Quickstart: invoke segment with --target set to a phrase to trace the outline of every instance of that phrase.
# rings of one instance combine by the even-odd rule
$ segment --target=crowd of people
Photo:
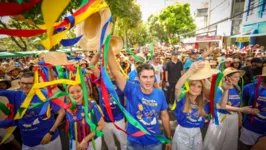
[[[141,134],[135,124],[128,123],[127,117],[109,90],[107,97],[113,116],[108,111],[105,101],[103,82],[101,78],[104,73],[99,66],[103,58],[99,52],[92,52],[82,51],[69,54],[59,53],[42,53],[36,56],[0,59],[0,102],[7,106],[12,114],[6,115],[0,111],[0,139],[3,140],[9,126],[17,126],[19,130],[8,137],[0,147],[28,150],[42,149],[47,150],[53,150],[62,149],[62,145],[68,144],[70,149],[89,150],[94,149],[102,149],[102,139],[106,144],[109,150],[114,150],[118,148],[122,150],[171,150],[225,150],[230,149],[234,150],[265,149],[266,129],[266,66],[266,61],[263,46],[255,45],[249,45],[242,49],[233,46],[225,49],[216,48],[196,49],[178,46],[161,48],[155,46],[152,51],[147,48],[128,50],[121,50],[120,54],[116,55],[109,48],[107,67],[107,73],[110,78],[121,105],[133,118],[152,134]],[[83,90],[81,85],[68,85],[66,89],[60,84],[41,89],[42,93],[47,99],[61,91],[67,92],[70,96],[60,96],[59,100],[66,102],[71,96],[76,103],[76,109],[66,109],[59,106],[52,101],[47,102],[51,110],[50,115],[43,113],[42,106],[26,110],[22,119],[12,120],[34,85],[36,79],[33,73],[37,66],[44,64],[53,64],[48,66],[49,80],[56,80],[62,78],[54,64],[61,64],[65,77],[69,69],[74,71],[71,80],[75,80],[78,65],[82,71],[87,89]],[[211,91],[213,74],[223,73],[222,81],[216,91]],[[65,130],[68,134],[69,143],[62,143],[60,138],[58,129],[63,121],[66,125]],[[171,133],[170,126],[169,111],[174,111],[178,125],[175,128],[175,132]],[[86,121],[85,104],[88,100],[88,115],[91,121],[96,124],[96,130],[91,130],[91,126]],[[200,129],[205,123],[210,123],[204,140]],[[34,95],[29,106],[43,102],[38,96]],[[210,117],[214,105],[217,110],[218,125],[215,119]],[[210,101],[212,92],[216,92],[214,104]],[[88,93],[88,99],[84,99],[84,92]],[[164,130],[162,134],[160,128],[160,120]],[[114,134],[119,142],[118,146],[114,139]],[[74,70],[68,67],[70,63],[74,66]],[[102,131],[104,135],[100,137],[98,131]],[[43,77],[39,76],[40,82],[44,82]],[[160,139],[171,141],[162,143]],[[63,60],[67,60],[67,64],[62,64]],[[241,147],[237,147],[241,141]],[[127,134],[121,130],[126,130]]]

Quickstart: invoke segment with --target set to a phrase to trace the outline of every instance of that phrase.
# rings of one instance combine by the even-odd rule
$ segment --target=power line
[[[266,4],[265,2],[261,4],[256,6],[256,7],[251,8],[253,9],[248,9],[231,17],[227,17],[223,19],[208,26],[195,30],[187,33],[181,34],[179,35],[182,36],[186,35],[202,30],[218,24],[226,21],[241,15],[249,11],[259,7]]]

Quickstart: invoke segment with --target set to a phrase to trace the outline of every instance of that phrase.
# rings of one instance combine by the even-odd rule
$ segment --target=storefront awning
[[[235,35],[230,37],[230,38],[234,38],[245,37],[253,37],[262,36],[266,36],[266,33],[262,33],[260,34],[245,34],[247,35],[243,34]]]

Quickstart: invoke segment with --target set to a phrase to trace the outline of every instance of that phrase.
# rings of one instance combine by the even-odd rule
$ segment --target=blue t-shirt
[[[266,89],[261,86],[259,88],[259,92],[257,101],[258,105],[257,109],[259,109],[260,113],[254,116],[254,119],[252,123],[251,120],[253,115],[247,114],[245,119],[243,123],[243,126],[247,129],[253,132],[260,134],[266,134]],[[250,107],[251,106],[252,106],[254,102],[256,94],[256,84],[255,86],[253,83],[246,85],[243,90],[244,96],[243,94],[243,99],[247,99],[249,100],[251,95]]]
[[[205,117],[200,115],[198,112],[198,110],[199,110],[197,105],[191,103],[192,112],[188,113],[183,112],[185,105],[186,100],[187,99],[183,98],[177,103],[177,108],[175,110],[175,115],[177,119],[177,121],[182,127],[191,128],[199,128],[203,126],[205,119]],[[204,110],[207,115],[210,111],[210,107],[209,102],[208,103],[206,99],[206,104],[204,106]]]
[[[69,125],[70,138],[71,140],[75,140],[75,133],[74,122],[77,122],[78,140],[78,142],[81,142],[85,136],[86,137],[90,132],[90,128],[88,124],[86,122],[84,115],[84,110],[82,107],[82,105],[77,105],[77,109],[73,112],[69,111],[66,111],[66,117],[68,121]],[[101,112],[99,110],[97,105],[95,101],[89,101],[89,109],[88,109],[91,116],[89,116],[92,122],[97,125],[97,124],[102,116]],[[96,137],[98,136],[94,136],[94,139],[98,138]],[[95,112],[93,113],[92,114],[92,109]]]
[[[184,70],[188,70],[193,63],[195,61],[191,59],[191,58],[189,59],[185,62],[185,63],[183,67]],[[203,60],[202,55],[200,55],[196,60],[196,61]]]
[[[142,93],[141,88],[139,84],[135,84],[129,81],[128,80],[124,89],[124,95],[126,96],[127,100],[127,109],[130,114],[137,120],[148,130],[152,133],[156,134],[160,134],[160,128],[158,120],[161,111],[166,110],[167,110],[168,107],[166,101],[165,96],[162,90],[154,88],[151,94],[146,94]],[[145,135],[138,137],[128,136],[128,140],[132,142],[144,145],[156,144],[161,142],[158,139],[151,135],[146,135],[145,133]],[[127,129],[127,133],[132,134],[137,132],[140,130],[131,124],[128,124]]]
[[[238,89],[233,88],[231,89],[229,89],[228,94],[228,100],[227,105],[230,105],[234,107],[240,107],[241,99],[238,91],[236,90]],[[215,97],[221,97],[217,99],[216,102],[219,103],[222,99],[222,91],[219,87],[217,90],[217,96]],[[218,109],[218,113],[219,112],[223,114],[230,114],[230,112],[224,109]]]
[[[17,121],[18,127],[19,127],[22,139],[22,143],[27,146],[32,147],[40,144],[43,138],[50,130],[54,124],[55,123],[55,119],[53,114],[57,112],[60,108],[60,107],[52,102],[49,102],[51,107],[52,114],[50,118],[46,120],[45,121],[46,115],[39,116],[40,110],[41,112],[42,107],[35,108],[33,109],[27,110],[22,119],[18,120]],[[3,96],[7,97],[9,101],[9,103],[14,105],[14,108],[15,114],[20,107],[26,97],[25,93],[21,91],[0,91],[0,95]],[[36,103],[43,102],[37,97],[39,96],[35,95],[34,96],[31,101],[30,106],[34,105]],[[58,130],[56,129],[52,139],[53,140],[58,137]],[[46,98],[48,94],[46,90],[41,90]]]
[[[122,112],[115,101],[113,99],[110,93],[109,94],[109,99],[110,105],[114,119],[117,121],[118,121],[124,118],[124,116]],[[105,121],[107,122],[111,122],[111,120],[107,112],[104,101],[104,97],[102,95],[102,91],[100,87],[99,89],[99,94],[100,106],[103,112]],[[124,94],[118,87],[115,81],[111,82],[113,83],[114,87],[119,98],[119,100],[122,106],[124,106]]]
[[[128,74],[129,78],[129,82],[130,81],[134,83],[139,84],[140,83],[138,79],[138,75],[136,70],[133,71],[132,71]],[[154,77],[154,83],[158,82],[157,81],[157,79],[155,75]]]

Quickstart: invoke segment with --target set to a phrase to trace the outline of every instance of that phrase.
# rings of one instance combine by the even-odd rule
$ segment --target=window
[[[255,10],[255,6],[256,0],[250,0],[249,12],[249,16],[250,15],[254,14]]]

